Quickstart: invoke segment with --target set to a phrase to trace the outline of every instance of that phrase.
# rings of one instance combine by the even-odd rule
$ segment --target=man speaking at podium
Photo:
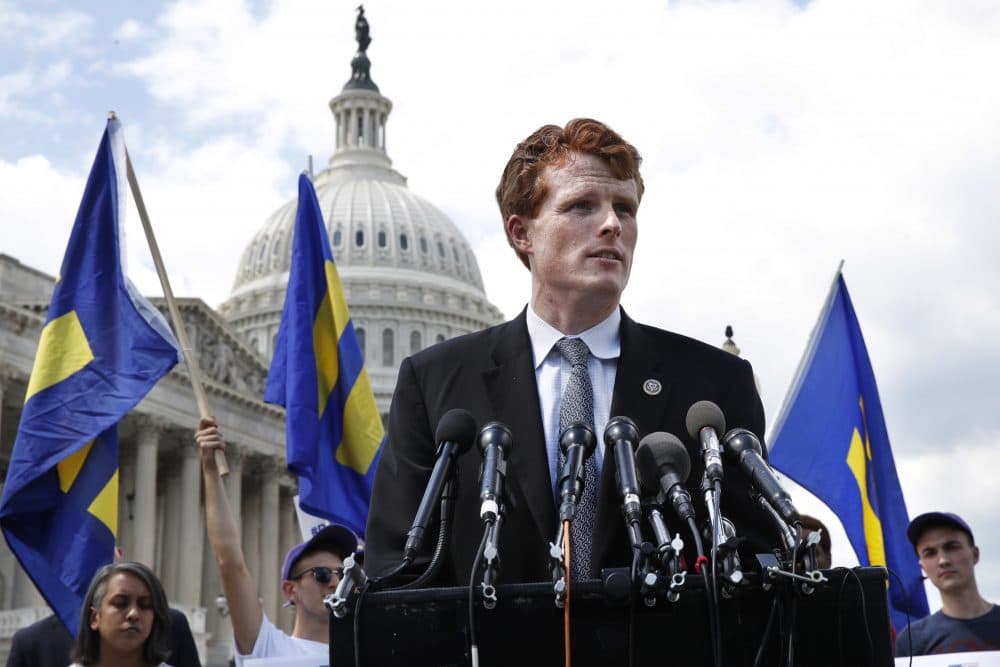
[[[688,483],[701,522],[707,514],[698,488],[703,467],[697,443],[686,436],[685,416],[692,403],[710,399],[722,409],[729,427],[743,426],[762,437],[765,419],[749,363],[715,347],[631,320],[618,305],[629,278],[638,235],[637,215],[644,188],[638,151],[602,122],[576,118],[563,127],[544,125],[517,146],[505,168],[496,195],[510,245],[531,274],[530,303],[516,318],[500,325],[439,344],[403,360],[391,406],[387,442],[377,469],[367,529],[367,573],[376,578],[401,563],[407,534],[435,462],[435,429],[444,414],[455,407],[467,410],[480,427],[495,420],[507,425],[512,436],[506,476],[507,513],[499,539],[500,583],[550,580],[549,543],[555,538],[558,518],[554,486],[560,470],[559,438],[567,420],[587,422],[597,436],[597,448],[586,467],[584,491],[574,523],[572,557],[574,579],[596,577],[602,567],[630,565],[631,554],[615,480],[615,457],[605,454],[602,434],[610,417],[625,416],[636,422],[640,436],[656,431],[672,432],[686,443],[693,467]],[[454,525],[443,566],[433,585],[467,585],[483,530],[477,484],[482,458],[474,451],[458,458]],[[770,549],[773,531],[748,500],[746,479],[735,468],[725,477],[722,510],[745,541],[745,554]],[[436,515],[411,570],[414,575],[426,569],[437,535]],[[689,531],[674,517],[670,533],[682,533],[688,566],[694,563]]]

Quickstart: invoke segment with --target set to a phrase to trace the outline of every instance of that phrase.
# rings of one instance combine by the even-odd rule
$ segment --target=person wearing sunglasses
[[[347,527],[336,524],[326,525],[306,541],[290,549],[284,560],[280,575],[285,604],[295,608],[295,619],[292,634],[288,635],[276,627],[263,611],[256,586],[247,566],[235,520],[229,505],[223,482],[215,465],[214,450],[225,450],[225,442],[213,418],[201,419],[195,438],[200,448],[205,490],[206,527],[211,545],[218,564],[233,629],[236,667],[240,667],[247,659],[321,655],[328,656],[329,613],[323,603],[323,597],[335,591],[343,571],[343,559],[358,550],[358,537]]]

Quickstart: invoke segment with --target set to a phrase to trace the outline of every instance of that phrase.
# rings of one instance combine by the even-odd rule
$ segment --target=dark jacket
[[[374,577],[400,562],[408,531],[434,463],[436,426],[444,413],[453,408],[468,409],[480,427],[495,419],[507,425],[512,434],[507,481],[510,508],[500,536],[501,583],[550,581],[548,546],[557,532],[557,510],[550,479],[530,342],[524,312],[514,320],[428,348],[402,362],[390,412],[387,442],[376,473],[366,535],[366,571]],[[749,363],[729,353],[690,338],[634,322],[622,312],[621,347],[610,414],[634,419],[642,436],[659,430],[675,434],[686,444],[693,464],[688,484],[700,521],[707,516],[699,486],[704,467],[698,444],[686,435],[685,420],[689,406],[700,400],[711,400],[721,407],[729,427],[744,426],[763,438],[764,415]],[[479,516],[478,481],[482,457],[474,449],[457,460],[458,494],[452,537],[438,585],[467,585],[483,527]],[[616,485],[614,458],[606,455],[602,471],[596,532],[605,538],[593,540],[596,567],[629,566],[631,557]],[[748,498],[748,481],[738,468],[726,462],[722,514],[735,523],[738,535],[747,538],[741,551],[747,559],[758,551],[771,551],[778,536]],[[686,542],[685,555],[689,566],[695,562],[689,531],[668,511],[671,533],[679,532]],[[427,532],[417,570],[428,561],[437,533],[435,521]],[[649,390],[648,379],[658,381],[661,391]]]

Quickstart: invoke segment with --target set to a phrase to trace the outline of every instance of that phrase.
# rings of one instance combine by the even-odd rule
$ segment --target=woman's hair
[[[170,622],[169,609],[165,593],[159,580],[148,567],[140,563],[127,561],[102,566],[93,577],[81,610],[79,632],[73,648],[73,660],[82,665],[92,665],[100,659],[100,637],[98,631],[91,628],[91,621],[94,610],[99,609],[108,587],[108,582],[112,576],[123,573],[131,575],[142,581],[150,592],[154,614],[152,630],[143,645],[143,655],[145,662],[151,665],[158,665],[169,656]]]

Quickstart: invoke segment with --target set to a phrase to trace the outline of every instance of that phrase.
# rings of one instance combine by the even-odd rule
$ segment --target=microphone
[[[734,428],[724,435],[723,441],[726,454],[737,462],[742,470],[749,476],[753,486],[779,514],[786,524],[793,525],[800,523],[800,515],[792,503],[790,496],[781,486],[767,462],[763,459],[761,443],[755,434],[745,428]]]
[[[403,553],[403,558],[412,561],[423,542],[423,534],[432,511],[440,498],[443,486],[450,476],[452,463],[456,455],[464,454],[471,446],[476,434],[476,423],[471,414],[463,409],[452,409],[445,413],[439,422],[434,438],[438,443],[435,463],[411,527],[407,534],[407,539]]]
[[[483,462],[480,477],[480,499],[481,503],[480,516],[484,521],[491,523],[496,521],[499,513],[499,504],[502,486],[502,477],[505,473],[507,453],[511,445],[512,437],[508,428],[500,422],[494,421],[484,426],[479,434],[478,446],[483,458]]]
[[[710,401],[698,401],[689,408],[686,417],[686,427],[690,437],[700,442],[705,465],[705,472],[709,482],[713,484],[723,479],[723,471],[718,434],[725,432],[725,418],[720,408],[714,403]]]
[[[567,520],[572,521],[576,511],[576,507],[583,492],[584,482],[584,463],[593,454],[596,447],[596,437],[592,429],[582,422],[575,422],[565,429],[560,436],[560,447],[565,456],[565,462],[559,478],[559,491],[561,502],[559,517],[560,523]]]
[[[691,464],[687,450],[676,436],[665,432],[655,432],[649,434],[642,439],[636,454],[641,485],[647,494],[656,494],[670,500],[678,516],[683,520],[693,519],[695,515],[690,496],[684,484],[689,476]]]
[[[616,475],[619,491],[623,498],[623,509],[627,523],[631,524],[640,522],[642,516],[639,495],[640,490],[637,478],[634,450],[639,439],[638,429],[633,421],[626,417],[614,417],[608,423],[604,433],[605,452],[609,449],[613,450],[617,469]]]

